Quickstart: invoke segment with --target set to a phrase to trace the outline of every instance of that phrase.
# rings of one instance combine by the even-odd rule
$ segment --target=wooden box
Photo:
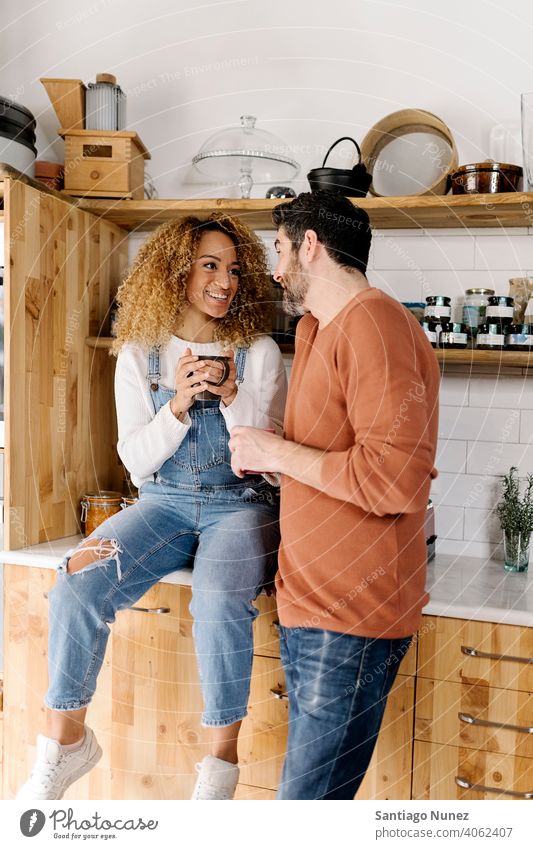
[[[65,140],[65,191],[70,195],[88,197],[122,198],[140,200],[144,199],[144,160],[152,158],[136,133],[129,131],[104,131],[59,129],[59,133]]]

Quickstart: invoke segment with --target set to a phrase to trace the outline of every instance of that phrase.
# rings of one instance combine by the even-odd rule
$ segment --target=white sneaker
[[[29,779],[19,790],[16,799],[39,800],[58,800],[62,798],[65,791],[69,786],[94,767],[102,755],[102,751],[91,728],[85,727],[85,735],[83,743],[76,750],[67,751],[55,740],[39,734],[37,740],[37,759]]]
[[[196,764],[196,769],[199,774],[191,799],[196,800],[232,800],[238,783],[240,771],[238,766],[210,755],[208,755],[200,763]]]

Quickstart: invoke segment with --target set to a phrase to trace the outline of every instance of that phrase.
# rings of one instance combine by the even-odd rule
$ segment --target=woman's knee
[[[73,576],[79,574],[83,575],[94,570],[114,563],[116,568],[118,581],[121,579],[121,560],[122,548],[117,539],[112,538],[91,536],[70,553],[66,555],[64,559],[58,568],[59,572]]]

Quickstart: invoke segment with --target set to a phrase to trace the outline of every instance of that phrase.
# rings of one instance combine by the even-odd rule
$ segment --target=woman
[[[251,472],[242,479],[232,474],[228,444],[230,430],[235,424],[281,429],[286,392],[286,377],[279,349],[264,332],[267,316],[268,277],[264,250],[258,238],[238,220],[212,214],[206,222],[191,218],[161,226],[143,246],[118,293],[119,311],[114,351],[118,354],[115,381],[119,455],[141,493],[138,503],[104,522],[58,566],[58,580],[50,595],[49,688],[44,701],[49,710],[50,738],[39,734],[37,763],[17,798],[60,799],[68,786],[92,768],[103,754],[92,730],[84,725],[86,709],[96,688],[111,623],[117,611],[132,606],[154,583],[177,569],[193,565],[191,615],[204,702],[203,725],[212,728],[212,754],[202,760],[193,798],[232,798],[238,781],[237,738],[248,700],[253,648],[252,623],[258,612],[252,602],[272,576],[279,541],[277,489],[260,474]],[[224,382],[224,362],[202,358],[207,355],[228,357],[229,375]]]

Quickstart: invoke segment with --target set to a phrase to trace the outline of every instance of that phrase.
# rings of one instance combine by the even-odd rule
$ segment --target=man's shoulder
[[[410,311],[404,307],[402,303],[381,290],[374,287],[370,287],[359,294],[344,312],[339,323],[351,328],[359,333],[372,333],[378,332],[406,333],[415,334],[415,338],[425,338],[422,328]]]

